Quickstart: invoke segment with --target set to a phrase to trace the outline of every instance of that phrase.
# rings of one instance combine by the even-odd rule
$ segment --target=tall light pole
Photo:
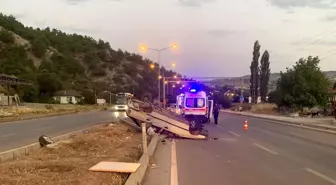
[[[161,58],[160,60],[161,56],[161,52],[172,48],[177,48],[177,45],[172,45],[164,48],[158,49],[152,48],[148,48],[145,46],[141,46],[141,50],[146,51],[144,50],[149,50],[157,52],[157,56],[158,70],[158,99],[161,104],[161,97],[160,93],[161,95],[160,81],[161,73],[160,64]]]
[[[111,105],[112,96],[112,92],[110,91],[104,90],[106,91],[102,91],[105,92],[109,93],[109,104]]]

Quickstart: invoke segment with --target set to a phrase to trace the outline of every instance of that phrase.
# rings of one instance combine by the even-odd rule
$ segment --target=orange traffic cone
[[[244,123],[244,130],[248,130],[248,124],[247,119]]]

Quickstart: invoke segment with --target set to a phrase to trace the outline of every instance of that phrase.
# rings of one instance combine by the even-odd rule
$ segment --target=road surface
[[[217,185],[281,185],[285,184],[292,185],[336,185],[336,135],[332,135],[320,132],[292,127],[275,123],[271,121],[261,119],[232,115],[233,114],[220,113],[219,127],[212,124],[205,126],[213,137],[218,137],[218,140],[203,141],[187,140],[176,140],[173,142],[159,143],[157,150],[152,161],[155,165],[150,167],[147,175],[144,181],[143,185],[155,185],[160,178],[163,185],[202,185],[206,184]],[[245,120],[248,120],[249,129],[245,132],[243,125]]]
[[[52,137],[68,133],[79,130],[102,123],[112,122],[117,120],[117,117],[124,117],[125,113],[121,112],[101,111],[93,111],[91,112],[87,112],[75,114],[59,116],[36,119],[32,120],[14,121],[15,122],[0,123],[0,152],[1,152],[33,143],[38,142],[38,137],[42,135],[46,135]]]

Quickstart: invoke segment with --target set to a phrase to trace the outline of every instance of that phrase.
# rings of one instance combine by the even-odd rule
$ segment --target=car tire
[[[47,145],[55,143],[50,137],[43,135],[41,136],[40,136],[38,140],[39,140],[40,146],[43,147],[47,146]]]

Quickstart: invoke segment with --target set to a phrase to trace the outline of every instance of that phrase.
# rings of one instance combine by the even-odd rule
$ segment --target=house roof
[[[54,96],[69,96],[80,97],[82,96],[81,93],[75,90],[59,90],[61,91],[56,91],[54,94]]]
[[[26,80],[20,79],[13,76],[11,76],[4,74],[0,74],[0,84],[12,84],[16,85],[23,84],[30,85],[30,82]]]

